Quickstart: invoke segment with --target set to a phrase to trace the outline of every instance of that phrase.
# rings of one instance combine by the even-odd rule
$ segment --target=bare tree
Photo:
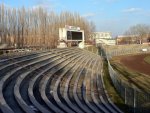
[[[133,36],[129,38],[131,39],[133,37],[135,37],[137,42],[137,43],[142,44],[143,42],[143,38],[147,36],[149,33],[150,35],[150,26],[143,24],[137,24],[137,25],[130,27],[128,31],[127,30],[125,34],[129,35],[127,36]]]
[[[77,13],[74,13],[66,11],[62,12],[59,14],[57,14],[53,11],[48,12],[47,10],[41,7],[32,9],[27,9],[23,7],[18,9],[13,8],[9,8],[1,4],[0,7],[0,37],[2,41],[2,43],[6,43],[12,46],[20,48],[27,46],[35,46],[56,47],[59,34],[58,33],[60,27],[64,27],[65,25],[78,26],[85,31],[85,39],[89,38],[88,37],[88,34],[94,30],[95,26],[93,22],[88,21]]]
[[[4,4],[1,4],[1,12],[0,10],[1,15],[0,13],[1,17],[0,16],[1,20],[1,41],[2,43],[6,43],[5,40],[4,36],[5,34],[5,26],[6,28],[5,23],[5,9]]]

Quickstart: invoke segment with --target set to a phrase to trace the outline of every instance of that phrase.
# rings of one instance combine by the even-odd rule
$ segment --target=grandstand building
[[[95,43],[98,44],[111,45],[115,45],[116,43],[116,41],[112,38],[111,33],[112,32],[92,32],[90,35],[90,39],[95,40]]]
[[[56,47],[61,48],[62,48],[74,46],[79,46],[79,44],[83,46],[81,47],[84,48],[84,30],[81,30],[80,27],[66,25],[64,28],[59,28],[59,45]]]

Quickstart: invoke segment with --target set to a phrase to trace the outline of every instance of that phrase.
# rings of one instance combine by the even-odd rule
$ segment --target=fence
[[[146,46],[140,46],[142,45],[136,46],[134,44],[134,48],[124,46],[125,49],[123,51],[123,48],[116,49],[108,50],[109,49],[105,47],[105,48],[101,46],[100,51],[101,49],[102,54],[106,56],[108,63],[108,67],[110,76],[115,88],[123,99],[125,104],[129,106],[129,112],[134,113],[150,113],[150,93],[143,92],[139,90],[139,89],[135,87],[130,85],[132,83],[129,83],[121,78],[122,75],[115,71],[111,65],[109,61],[109,59],[113,56],[123,55],[127,54],[144,53],[149,53],[150,51],[150,46],[144,47]]]
[[[134,45],[126,45],[112,46],[103,46],[104,51],[106,52],[107,56],[109,59],[113,57],[114,56],[124,55],[129,54],[144,53],[150,53],[150,45],[143,45],[138,44]]]

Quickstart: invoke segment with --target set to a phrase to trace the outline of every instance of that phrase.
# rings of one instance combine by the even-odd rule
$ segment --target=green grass
[[[123,100],[119,95],[116,90],[113,86],[113,84],[110,77],[108,70],[108,66],[107,61],[104,61],[104,67],[103,68],[104,72],[104,76],[103,77],[105,86],[109,96],[113,102],[114,103],[123,111],[126,113],[129,113],[128,109],[129,109],[127,105],[125,105]]]
[[[108,70],[108,66],[107,61],[104,61],[104,66],[103,64],[104,68],[103,66],[104,77],[103,75],[104,82],[107,92],[113,103],[117,106],[125,113],[129,113],[129,107],[126,105],[125,105],[123,100],[114,87],[109,74]],[[86,47],[85,49],[91,52],[98,54],[98,48],[97,48],[94,46],[88,46],[90,47]]]
[[[149,65],[150,63],[150,56],[148,56],[144,58],[144,61],[148,63]]]

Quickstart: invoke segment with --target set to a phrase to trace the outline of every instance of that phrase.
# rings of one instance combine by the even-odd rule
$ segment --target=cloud
[[[98,3],[102,0],[90,0],[91,4],[96,4],[94,5],[100,4]]]
[[[40,5],[36,5],[31,8],[36,9],[40,7],[47,9],[49,9],[50,6],[47,4],[38,4]]]
[[[141,12],[143,10],[140,8],[133,8],[135,7],[131,8],[125,9],[121,12],[128,13],[132,13]]]
[[[95,13],[88,13],[83,15],[82,16],[82,17],[89,18],[90,18],[96,15]]]
[[[90,0],[91,3],[96,5],[102,3],[103,2],[110,3],[114,3],[120,0]]]
[[[32,0],[35,1],[36,5],[31,8],[35,9],[39,7],[46,8],[44,9],[50,10],[55,9],[56,5],[56,1],[58,0]]]
[[[111,3],[117,2],[119,0],[105,0],[106,2]]]

